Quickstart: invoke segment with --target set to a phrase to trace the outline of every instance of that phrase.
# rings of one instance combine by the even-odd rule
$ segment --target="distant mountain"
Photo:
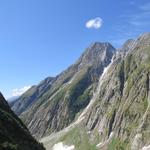
[[[43,146],[37,142],[36,141],[30,134],[27,128],[26,127],[18,117],[13,113],[9,107],[8,103],[6,101],[1,93],[0,94],[0,150],[44,150]]]
[[[10,103],[10,105],[17,115],[19,115],[27,109],[30,108],[33,103],[42,95],[47,91],[53,82],[54,77],[53,79],[53,77],[49,77],[47,78],[41,82],[38,86],[33,86],[26,92],[21,96],[16,99],[15,100],[14,102]]]
[[[42,89],[47,88],[33,100],[29,93],[35,94],[32,88],[19,98],[12,108],[26,124],[33,135],[38,139],[42,137],[41,141],[48,150],[55,150],[54,148],[61,146],[74,148],[76,150],[94,150],[99,149],[106,150],[149,150],[150,146],[150,33],[146,33],[134,40],[129,40],[123,45],[121,49],[116,50],[111,44],[97,42],[88,47],[76,63],[71,66],[48,83],[44,84]],[[25,106],[24,99],[27,101],[34,101]],[[35,86],[37,91],[41,84]],[[17,108],[20,109],[18,112]]]
[[[7,99],[6,100],[8,103],[11,108],[14,104],[15,102],[16,104],[17,99],[18,101],[19,96],[15,96]]]
[[[5,100],[9,101],[7,102],[12,102],[19,98],[19,96],[15,96],[11,97]]]

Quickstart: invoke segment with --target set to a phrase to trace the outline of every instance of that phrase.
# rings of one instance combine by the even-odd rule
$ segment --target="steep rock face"
[[[77,117],[88,104],[93,94],[93,90],[97,84],[99,76],[102,74],[103,70],[110,62],[115,51],[115,49],[108,43],[97,43],[99,42],[93,44],[88,48],[85,51],[76,63],[71,66],[66,70],[52,80],[50,85],[46,91],[38,97],[36,97],[36,101],[28,106],[30,107],[25,107],[22,103],[22,99],[28,100],[32,97],[25,97],[30,93],[34,93],[32,88],[23,95],[19,99],[13,106],[12,108],[16,113],[20,115],[20,116],[28,127],[33,135],[37,138],[39,138],[49,134],[60,130],[67,126]],[[18,112],[18,102],[26,109],[23,111],[22,110]],[[48,85],[44,85],[44,87],[46,86]]]
[[[74,124],[59,132],[42,139],[42,141],[47,148],[53,147],[56,143],[62,142],[68,145],[74,145],[76,150],[80,150],[84,149],[89,150],[103,149],[114,150],[120,149],[127,150],[143,150],[150,146],[150,34],[146,33],[134,41],[127,54],[122,56],[123,55],[117,54],[117,55],[105,73],[101,81],[100,86],[97,86],[97,89],[94,96],[94,101],[91,106],[87,108],[86,114],[81,115],[82,119],[79,123],[78,119]]]
[[[30,134],[28,130],[18,117],[12,112],[4,98],[0,92],[0,149],[3,150],[44,150],[43,146],[37,142],[35,140]]]
[[[149,73],[150,69],[149,67],[150,63],[149,54],[150,46],[145,49],[140,48],[132,50],[134,51],[128,55],[125,59],[120,61],[120,64],[114,67],[113,71],[110,74],[108,78],[103,85],[103,87],[101,90],[98,101],[94,107],[99,109],[94,109],[90,112],[89,116],[87,123],[88,130],[95,129],[100,131],[101,137],[101,142],[105,142],[112,132],[115,134],[114,140],[118,140],[121,149],[133,149],[137,150],[141,148],[145,145],[150,143],[148,142],[150,137],[147,135],[150,135],[149,130],[149,116],[150,114],[148,100],[149,102]],[[137,139],[136,135],[140,134],[140,138]],[[135,145],[131,146],[134,138],[135,138],[134,144]],[[148,52],[146,49],[149,49]]]

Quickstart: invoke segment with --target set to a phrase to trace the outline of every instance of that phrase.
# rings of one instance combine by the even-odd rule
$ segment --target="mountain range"
[[[121,48],[115,49],[110,43],[104,42],[96,42],[90,45],[76,62],[64,71],[55,77],[49,77],[45,79],[37,85],[33,86],[26,92],[10,104],[12,110],[18,115],[28,128],[32,135],[38,140],[43,143],[47,150],[58,150],[60,146],[68,147],[68,149],[83,150],[94,150],[98,149],[117,150],[150,150],[150,33],[145,33],[134,40],[132,39],[128,40]]]

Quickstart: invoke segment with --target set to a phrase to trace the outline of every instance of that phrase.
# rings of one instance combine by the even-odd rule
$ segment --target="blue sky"
[[[86,47],[95,41],[109,41],[116,47],[120,47],[124,41],[130,38],[134,38],[144,32],[150,31],[150,0],[12,0],[1,0],[0,3],[0,66],[1,70],[0,77],[0,88],[6,97],[9,97],[25,90],[31,85],[36,84],[47,76],[54,76],[64,70],[78,58]],[[93,22],[95,18],[97,18],[97,22]]]

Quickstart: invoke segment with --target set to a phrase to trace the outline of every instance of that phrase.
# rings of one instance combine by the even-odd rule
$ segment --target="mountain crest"
[[[110,59],[115,52],[117,50],[109,43],[105,42],[105,43],[100,42],[96,42],[92,44],[87,48],[86,49],[80,58],[77,63],[81,65],[79,65],[80,67],[81,68],[82,68],[88,65],[90,66],[91,65],[101,65],[102,62],[110,63],[110,61],[107,62],[107,60],[112,60]]]

